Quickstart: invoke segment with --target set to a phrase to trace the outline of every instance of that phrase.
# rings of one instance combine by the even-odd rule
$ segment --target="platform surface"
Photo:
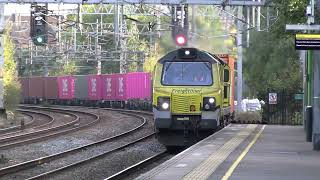
[[[137,179],[155,179],[159,180],[178,179],[182,179],[186,180],[197,179],[250,180],[265,180],[269,179],[276,180],[320,180],[320,152],[312,151],[312,144],[305,141],[305,134],[302,126],[287,126],[265,125],[245,125],[232,124],[219,132],[205,139],[148,172],[138,177]]]

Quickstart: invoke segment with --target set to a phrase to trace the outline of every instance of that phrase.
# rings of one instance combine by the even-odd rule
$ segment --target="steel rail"
[[[18,109],[18,111],[31,113],[45,116],[49,117],[50,121],[46,123],[36,126],[32,127],[34,129],[39,129],[45,126],[49,126],[49,125],[53,124],[53,123],[55,120],[52,116],[45,113],[35,111],[27,110]],[[3,134],[1,135],[6,136],[7,136],[11,134],[17,133],[17,131],[13,131],[15,132],[11,132]],[[27,127],[31,126],[30,122],[29,124],[25,125],[25,127]],[[20,129],[16,129],[18,130],[22,130],[21,129],[21,126],[18,126]],[[73,114],[67,113],[65,113],[71,115]],[[34,118],[33,118],[34,120],[36,119]],[[37,131],[32,131],[35,132]],[[23,133],[26,134],[28,133]],[[24,134],[19,134],[22,135]],[[17,136],[16,134],[15,136]],[[0,140],[1,142],[1,138]]]
[[[43,130],[34,131],[29,133],[25,133],[12,136],[4,137],[5,138],[0,138],[0,143],[4,143],[5,142],[14,140],[24,138],[31,136],[45,133],[58,129],[64,128],[72,125],[78,122],[79,121],[79,117],[77,115],[70,113],[64,113],[75,117],[75,120],[72,121],[61,125],[50,128],[42,129]],[[52,124],[55,120],[53,116],[46,114],[46,116],[47,116],[51,119],[49,123],[42,125],[39,126],[42,127],[42,126]],[[45,115],[45,113],[37,113],[40,114]],[[1,149],[1,145],[0,147]]]
[[[75,167],[94,160],[106,155],[107,155],[116,151],[121,150],[129,146],[144,140],[152,136],[154,136],[155,133],[151,133],[153,134],[149,134],[143,137],[128,143],[119,147],[117,147],[111,150],[104,152],[103,152],[99,154],[85,159],[60,168],[44,173],[27,179],[27,180],[42,179],[47,177],[51,175],[68,169],[73,168]]]
[[[139,169],[148,165],[162,158],[167,152],[168,151],[163,151],[153,156],[143,160],[121,171],[115,174],[110,176],[103,180],[108,180],[121,179],[127,175],[131,173],[135,170]]]
[[[92,113],[83,112],[79,111],[71,110],[60,109],[54,108],[56,109],[52,109],[52,111],[58,111],[69,112],[70,115],[71,113],[70,112],[85,114],[93,117],[96,118],[92,121],[83,125],[79,125],[79,126],[68,129],[64,129],[64,130],[61,128],[65,128],[71,125],[73,125],[77,122],[79,122],[79,116],[78,116],[74,114],[73,115],[77,117],[77,121],[75,120],[71,122],[58,126],[34,132],[21,135],[17,136],[10,137],[2,139],[0,139],[0,143],[8,142],[10,140],[14,139],[18,139],[18,141],[12,142],[10,142],[6,144],[0,145],[0,149],[4,149],[7,148],[21,144],[29,143],[38,141],[39,140],[43,140],[46,138],[54,137],[56,136],[65,134],[88,127],[93,124],[99,121],[100,117],[99,116]],[[28,137],[35,135],[39,135],[40,134],[44,134],[43,136],[39,136],[32,138],[31,138],[24,140],[20,140],[20,139]],[[46,108],[46,109],[51,111],[51,108]],[[38,108],[41,109],[45,109],[43,108]]]
[[[115,139],[129,134],[139,129],[146,124],[147,121],[145,117],[137,115],[138,114],[130,114],[130,116],[134,116],[140,118],[142,121],[142,123],[138,125],[138,126],[134,128],[114,136],[100,140],[96,142],[92,143],[79,147],[78,147],[61,152],[51,155],[42,157],[32,160],[24,162],[14,165],[6,167],[0,169],[0,176],[2,176],[6,174],[16,172],[20,170],[36,166],[55,160],[63,157],[69,154],[75,153],[80,151],[85,150],[90,147],[92,147]]]
[[[1,135],[3,133],[9,132],[7,131],[11,132],[10,131],[18,130],[22,127],[19,125],[15,126],[13,126],[5,128],[1,128],[0,131]],[[23,112],[19,110],[16,110],[22,114],[31,118],[31,121],[30,121],[26,123],[25,122],[25,126],[31,125],[34,121],[35,118],[31,115],[27,113]]]

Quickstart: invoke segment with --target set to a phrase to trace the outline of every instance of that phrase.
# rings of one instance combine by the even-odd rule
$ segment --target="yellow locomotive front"
[[[168,146],[173,146],[188,145],[193,143],[203,136],[201,134],[213,133],[222,122],[224,114],[223,98],[224,88],[222,81],[223,71],[223,64],[214,56],[202,51],[192,48],[182,48],[167,54],[158,61],[155,68],[153,82],[153,110],[155,123],[155,127],[159,141]]]

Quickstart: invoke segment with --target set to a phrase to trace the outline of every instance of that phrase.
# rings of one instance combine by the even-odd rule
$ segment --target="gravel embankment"
[[[13,149],[0,151],[0,154],[4,154],[8,162],[4,163],[0,161],[0,166],[2,167],[33,159],[52,154],[83,145],[122,133],[124,131],[131,129],[141,123],[140,119],[116,112],[111,112],[104,110],[100,110],[81,108],[76,108],[76,109],[95,113],[101,115],[101,120],[97,124],[85,129],[73,133],[48,140],[19,147]],[[87,148],[88,150],[81,153],[77,153],[62,159],[58,159],[51,163],[47,163],[36,169],[29,171],[23,171],[17,176],[6,176],[0,179],[23,179],[32,175],[53,169],[54,168],[60,167],[73,162],[105,151],[139,138],[146,134],[153,132],[153,123],[152,118],[150,115],[147,125],[137,132],[125,138],[121,138],[121,140],[113,141],[91,149]],[[156,140],[152,140],[152,143],[148,145],[141,145],[136,147],[141,150],[133,150],[127,153],[124,150],[123,152],[128,155],[124,158],[120,158],[115,155],[112,159],[117,160],[116,164],[120,166],[111,165],[109,170],[101,166],[105,171],[114,173],[123,167],[127,167],[129,164],[133,164],[147,157],[152,156],[149,154],[154,154],[158,150],[165,150]],[[92,169],[90,164],[89,168],[85,165],[84,169]],[[73,177],[73,175],[67,175],[61,175],[66,176]],[[79,177],[85,177],[80,173]],[[101,175],[106,176],[105,172]],[[128,158],[133,160],[127,161]],[[142,148],[146,151],[141,151]],[[79,171],[84,173],[84,170]],[[87,171],[86,173],[92,174]]]

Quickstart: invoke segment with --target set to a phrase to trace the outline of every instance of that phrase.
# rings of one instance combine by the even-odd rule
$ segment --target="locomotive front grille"
[[[171,106],[172,113],[177,114],[189,114],[200,113],[200,108],[201,98],[200,96],[190,95],[177,95],[173,94],[172,97],[172,108]],[[191,111],[190,106],[192,106],[192,104],[195,108],[195,111]]]

